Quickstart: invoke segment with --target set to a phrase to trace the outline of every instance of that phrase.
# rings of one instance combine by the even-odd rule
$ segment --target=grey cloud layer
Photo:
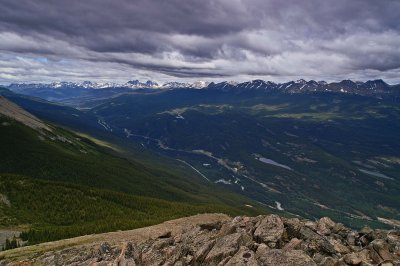
[[[170,76],[183,78],[244,77],[258,76],[275,77],[345,78],[354,77],[362,79],[378,77],[399,81],[400,65],[400,24],[397,17],[400,12],[400,1],[353,0],[349,1],[289,0],[285,1],[273,0],[157,0],[113,0],[57,1],[3,0],[1,4],[0,29],[0,79],[14,81],[28,76],[20,76],[21,71],[29,76],[29,64],[36,66],[31,71],[32,79],[84,79],[85,75],[97,79],[140,75],[166,79]]]

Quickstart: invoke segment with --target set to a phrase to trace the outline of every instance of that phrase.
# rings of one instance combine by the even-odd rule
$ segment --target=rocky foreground
[[[212,219],[202,216],[185,218],[153,227],[149,230],[143,229],[113,233],[113,238],[105,234],[103,239],[110,241],[89,245],[83,245],[39,253],[31,254],[29,258],[19,262],[3,259],[0,265],[29,265],[33,264],[54,265],[193,265],[309,265],[322,265],[326,266],[341,265],[400,265],[400,231],[374,230],[366,227],[359,231],[352,230],[327,218],[322,218],[315,222],[293,218],[282,218],[276,215],[231,218],[221,215]]]

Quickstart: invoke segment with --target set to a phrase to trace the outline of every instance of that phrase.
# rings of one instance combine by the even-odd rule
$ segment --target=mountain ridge
[[[267,80],[257,79],[241,82],[233,81],[211,82],[198,81],[194,82],[185,82],[171,81],[160,84],[155,81],[149,80],[142,82],[139,80],[130,80],[125,83],[103,82],[94,82],[90,81],[76,82],[67,82],[67,81],[48,83],[13,83],[3,86],[10,89],[14,89],[26,87],[35,88],[42,88],[46,87],[55,89],[65,87],[71,87],[92,89],[120,88],[158,88],[162,89],[185,88],[212,88],[223,85],[241,88],[245,87],[251,89],[258,88],[255,85],[269,86],[282,88],[284,85],[297,84],[312,86],[322,86],[329,85],[333,86],[336,85],[361,88],[367,88],[371,89],[379,87],[391,87],[400,85],[400,84],[394,84],[390,85],[381,79],[369,80],[364,82],[360,81],[355,81],[348,79],[331,82],[311,80],[307,81],[303,79],[287,81],[288,82],[275,82]]]
[[[65,102],[73,101],[78,102],[86,99],[114,97],[123,94],[139,92],[137,93],[141,93],[180,89],[219,90],[226,91],[257,91],[276,92],[293,94],[296,93],[336,93],[351,94],[378,98],[380,99],[387,98],[400,99],[400,84],[390,85],[381,79],[371,80],[364,82],[348,80],[344,80],[337,82],[330,82],[300,79],[300,80],[281,83],[276,83],[271,81],[255,80],[238,83],[233,81],[225,81],[217,83],[212,82],[210,83],[201,81],[192,83],[174,82],[167,82],[161,85],[156,82],[150,80],[143,82],[136,80],[132,80],[123,84],[111,83],[99,83],[87,81],[79,83],[70,82],[40,83],[14,83],[5,87],[14,92],[37,97],[52,101]]]
[[[222,214],[212,213],[192,216],[169,221],[149,227],[132,230],[85,236],[42,244],[34,247],[25,247],[0,253],[6,263],[20,262],[26,265],[57,265],[61,264],[76,265],[222,265],[230,266],[237,265],[305,266],[328,265],[400,265],[400,231],[373,229],[365,227],[358,231],[346,227],[326,217],[313,221],[294,218],[286,218],[275,215],[262,215],[255,217],[240,216],[232,217]]]

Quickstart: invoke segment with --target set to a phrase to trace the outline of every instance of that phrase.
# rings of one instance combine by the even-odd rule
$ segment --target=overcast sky
[[[0,6],[0,83],[21,82],[77,81],[82,80],[125,82],[132,79],[150,79],[158,81],[233,80],[241,81],[260,78],[265,80],[286,81],[300,78],[333,81],[345,79],[364,80],[381,78],[390,83],[400,83],[400,1],[396,0],[223,0],[73,0],[64,1],[44,0],[2,0]]]

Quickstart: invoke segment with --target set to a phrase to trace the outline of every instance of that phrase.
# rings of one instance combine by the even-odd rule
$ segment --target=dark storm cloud
[[[136,29],[150,32],[169,33],[179,33],[207,35],[238,31],[247,26],[252,27],[254,18],[238,17],[243,12],[227,1],[180,1],[176,0],[162,1],[149,1],[145,0],[127,1],[122,0],[114,1],[105,0],[73,1],[33,1],[27,0],[17,1],[2,1],[2,21],[7,23],[12,27],[20,30],[44,32],[58,32],[73,36],[78,36],[84,34],[94,35],[108,33],[115,33],[129,29]],[[235,23],[231,23],[232,16],[237,18]]]
[[[36,79],[69,78],[75,74],[65,67],[86,67],[80,73],[89,73],[91,69],[97,73],[97,78],[108,78],[111,72],[114,78],[126,78],[128,72],[152,76],[157,80],[157,73],[175,77],[193,78],[202,77],[226,77],[253,76],[284,77],[303,76],[317,79],[321,77],[342,78],[349,76],[365,79],[372,75],[391,78],[400,72],[400,24],[397,17],[400,12],[400,1],[354,0],[350,1],[286,0],[201,0],[108,0],[62,1],[2,0],[1,5],[0,28],[0,77],[4,80],[18,80],[20,69],[27,69],[31,63],[42,71],[31,71]],[[102,71],[101,64],[106,64],[116,71],[110,72]],[[71,64],[62,64],[67,59]],[[47,59],[37,61],[38,57]],[[83,78],[80,74],[77,79]]]

